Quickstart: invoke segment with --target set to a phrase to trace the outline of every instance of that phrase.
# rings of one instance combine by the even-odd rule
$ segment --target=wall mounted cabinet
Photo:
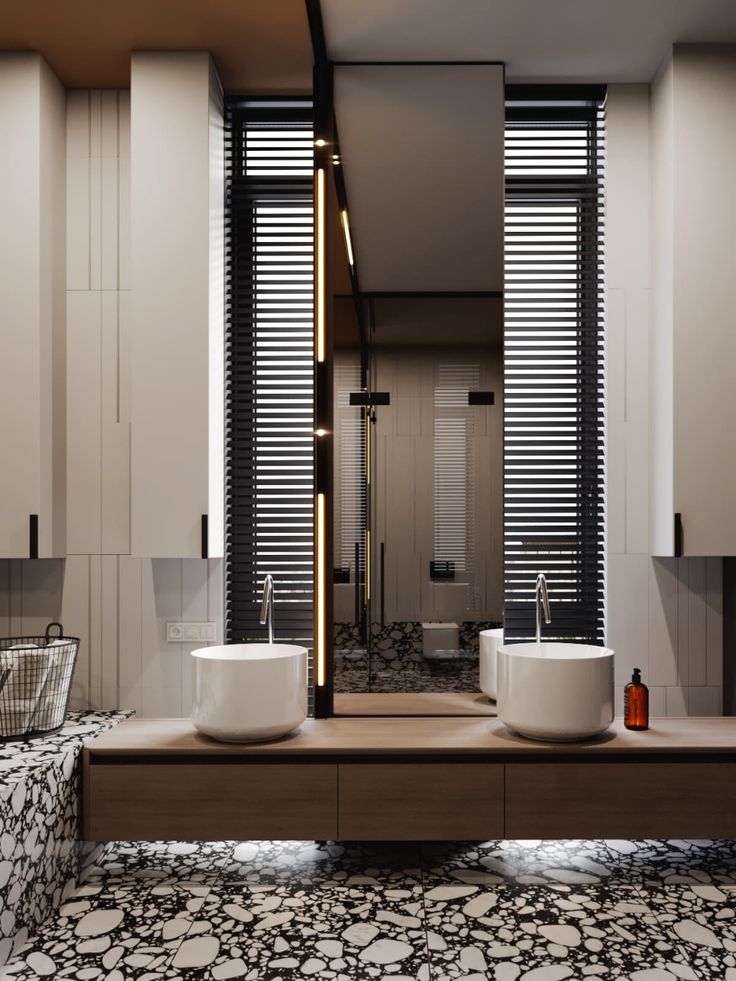
[[[733,506],[733,490],[736,485],[736,387],[733,382],[733,366],[736,361],[736,336],[732,292],[736,200],[731,189],[736,168],[736,121],[732,109],[736,95],[736,45],[684,45],[675,47],[653,83],[651,111],[653,283],[653,321],[650,477],[651,498],[650,551],[655,555],[736,555],[736,512]],[[675,513],[681,514],[681,541],[675,533]]]
[[[133,54],[131,68],[131,552],[138,556],[185,558],[222,555],[223,495],[223,221],[224,210],[223,103],[221,88],[209,55],[203,52]],[[208,541],[204,542],[202,516],[207,515]]]
[[[90,841],[227,838],[410,840],[486,840],[496,838],[732,838],[736,825],[736,722],[732,719],[655,719],[651,730],[635,734],[616,721],[605,739],[571,744],[540,743],[513,737],[498,720],[476,718],[394,718],[309,720],[289,739],[256,745],[221,743],[199,737],[188,720],[129,720],[86,744],[84,752],[84,834]]]
[[[3,136],[0,212],[3,221],[0,239],[0,455],[4,474],[0,515],[0,558],[59,557],[65,554],[66,491],[65,416],[65,91],[42,57],[33,53],[0,54],[0,126]]]

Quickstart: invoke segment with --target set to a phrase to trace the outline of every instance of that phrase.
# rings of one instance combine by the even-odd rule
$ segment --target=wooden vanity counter
[[[618,719],[603,737],[580,743],[542,743],[515,737],[499,720],[484,718],[390,718],[309,719],[294,736],[260,745],[219,743],[198,735],[188,720],[129,720],[88,743],[84,751],[84,831],[88,840],[327,839],[399,840],[521,838],[736,838],[736,718],[655,719],[646,733],[629,732]]]

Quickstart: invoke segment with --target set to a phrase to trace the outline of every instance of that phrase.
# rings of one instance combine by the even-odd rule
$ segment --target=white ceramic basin
[[[197,730],[218,740],[232,742],[256,742],[279,738],[301,725],[307,714],[307,650],[299,646],[283,644],[252,643],[208,647],[191,652],[195,662],[194,700],[191,718]]]
[[[499,649],[497,659],[498,681],[498,717],[513,731],[529,738],[547,741],[574,741],[589,738],[603,732],[611,725],[614,716],[613,689],[613,650],[596,646],[545,642],[533,643],[505,644]]]
[[[497,657],[498,649],[503,645],[503,628],[494,628],[480,631],[479,636],[479,674],[481,691],[490,699],[494,701],[497,699]]]

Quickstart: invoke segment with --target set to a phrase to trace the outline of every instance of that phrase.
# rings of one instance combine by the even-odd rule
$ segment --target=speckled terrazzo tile
[[[57,914],[42,927],[13,961],[8,964],[2,977],[31,981],[39,977],[91,979],[104,977],[112,981],[139,981],[165,975],[171,960],[199,914],[209,889],[205,884],[181,881],[174,885],[147,885],[140,881],[123,885],[108,882],[90,883],[79,887],[60,908]]]
[[[505,886],[495,889],[457,883],[444,883],[425,889],[425,910],[432,981],[452,981],[472,978],[476,981],[562,981],[569,978],[599,977],[619,981],[698,981],[699,975],[692,969],[678,944],[671,939],[647,905],[632,891],[607,890],[603,887],[553,886]]]
[[[311,886],[362,882],[367,885],[419,884],[421,877],[419,846],[413,843],[377,843],[373,845],[345,842],[292,841],[288,842],[255,841],[251,842],[230,843],[229,853],[221,868],[223,881],[234,882]]]
[[[736,981],[736,887],[703,883],[689,885],[667,885],[644,893],[662,928],[684,951],[690,964],[705,978],[716,978]]]
[[[422,846],[423,868],[427,874],[452,880],[503,881],[525,885],[553,883],[584,885],[600,884],[616,888],[645,886],[665,883],[710,882],[733,883],[736,870],[736,855],[731,842],[640,841],[611,840],[521,841],[508,840],[473,843],[426,844]]]
[[[222,981],[227,978],[249,978],[263,981],[310,977],[329,979],[382,979],[386,977],[430,981],[421,889],[417,884],[404,889],[339,886],[297,888],[257,885],[229,890],[225,888],[213,890],[205,901],[202,911],[171,961],[172,977],[184,981]]]
[[[197,843],[187,842],[115,842],[101,846],[88,857],[80,877],[82,882],[90,882],[106,879],[123,881],[127,878],[147,880],[151,882],[181,879],[211,884],[219,879],[223,865],[232,853],[230,843],[218,842]]]

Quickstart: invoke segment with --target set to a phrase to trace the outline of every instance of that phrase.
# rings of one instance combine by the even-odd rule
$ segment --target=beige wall
[[[640,667],[651,692],[651,712],[655,715],[710,715],[722,712],[722,562],[716,558],[652,559],[649,554],[658,529],[649,522],[649,457],[667,453],[666,435],[649,426],[656,416],[650,370],[664,371],[667,366],[666,351],[662,351],[652,313],[652,288],[661,270],[662,238],[650,236],[650,214],[661,193],[667,161],[652,145],[651,134],[667,123],[659,114],[650,115],[650,91],[647,85],[609,86],[607,121],[607,224],[606,235],[607,291],[607,641],[616,651],[616,692],[620,712],[623,686],[629,679],[632,667]]]
[[[502,608],[503,497],[502,492],[502,367],[499,349],[462,346],[455,348],[425,346],[376,348],[372,357],[373,390],[390,392],[391,405],[377,407],[372,444],[372,568],[373,620],[378,620],[380,581],[379,567],[380,543],[385,542],[385,614],[388,621],[500,619]],[[431,582],[428,565],[435,555],[435,462],[438,421],[465,422],[468,428],[461,445],[444,444],[451,452],[467,452],[469,489],[466,523],[469,562],[467,570],[458,570],[454,582]],[[340,425],[359,411],[344,408],[340,387],[350,352],[338,352],[336,399],[336,555],[340,556],[343,433]],[[336,620],[354,619],[354,586],[336,586]],[[496,405],[468,407],[461,398],[470,386],[496,392]],[[475,383],[464,388],[467,371],[476,376]]]

